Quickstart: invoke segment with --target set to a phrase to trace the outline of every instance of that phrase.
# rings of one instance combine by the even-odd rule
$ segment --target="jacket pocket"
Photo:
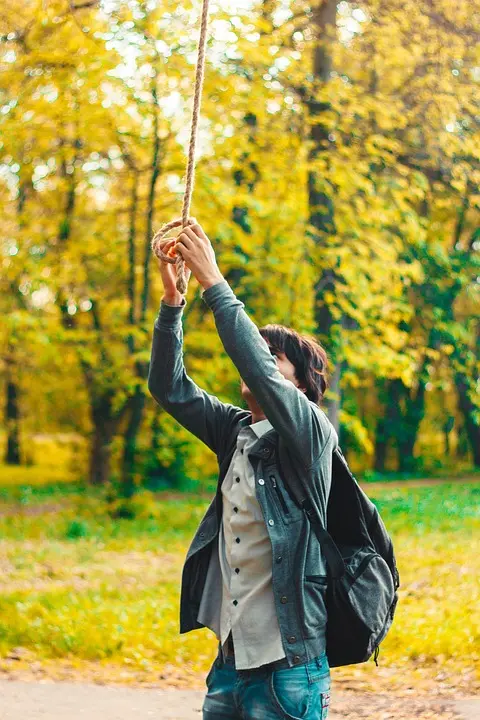
[[[270,480],[275,491],[280,504],[285,514],[289,514],[289,510],[285,500],[274,475],[270,475]]]
[[[277,477],[273,474],[269,474],[269,483],[272,489],[272,493],[274,497],[274,500],[282,519],[286,523],[291,523],[299,521],[303,519],[303,513],[297,506],[293,504],[289,497],[287,498],[284,491],[281,486]]]
[[[327,585],[328,577],[321,575],[309,575],[304,577],[303,588],[303,624],[305,637],[317,637],[319,628],[326,626],[327,618],[326,601]]]

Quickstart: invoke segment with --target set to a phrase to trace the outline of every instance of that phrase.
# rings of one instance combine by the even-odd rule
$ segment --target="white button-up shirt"
[[[241,429],[238,435],[236,449],[229,468],[222,484],[223,514],[218,538],[213,547],[198,616],[199,622],[214,631],[223,647],[231,631],[235,652],[235,664],[237,669],[251,669],[285,657],[275,607],[272,584],[272,549],[266,525],[275,523],[273,518],[265,518],[256,497],[254,470],[248,459],[248,453],[260,437],[273,427],[266,419]]]

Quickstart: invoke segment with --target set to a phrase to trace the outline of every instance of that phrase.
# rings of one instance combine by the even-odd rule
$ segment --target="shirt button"
[[[233,604],[235,607],[238,603],[238,601],[236,600],[235,601],[234,599]]]
[[[238,511],[238,507],[234,507],[233,509],[235,510],[233,511],[237,513]]]
[[[242,447],[241,452],[242,455],[244,453],[244,449]]]
[[[294,643],[296,642],[296,638],[295,636],[292,636],[288,637],[288,642],[293,644]]]
[[[282,560],[282,556],[277,556],[276,561],[278,563],[280,563]]]
[[[260,478],[258,482],[260,485],[264,485],[264,481],[265,482],[263,478]]]
[[[238,484],[240,481],[240,477],[236,477],[235,479]]]
[[[238,536],[236,539],[237,544],[238,543],[240,543],[240,539]]]
[[[297,655],[296,654],[293,658],[293,662],[295,663],[299,663],[301,661],[301,657]]]
[[[239,568],[235,568],[235,572],[238,574],[240,571],[240,569]]]
[[[280,600],[280,601],[282,604],[286,604],[288,601],[288,600],[287,596],[282,596]]]
[[[269,519],[268,523],[271,527],[272,525],[273,527],[274,523],[273,519]]]

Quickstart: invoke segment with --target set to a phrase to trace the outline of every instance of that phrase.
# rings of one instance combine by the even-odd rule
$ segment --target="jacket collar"
[[[267,460],[273,453],[277,441],[278,435],[277,431],[273,428],[264,434],[263,434],[254,445],[249,453],[249,456],[259,457]]]
[[[277,442],[278,434],[276,430],[273,427],[262,435],[253,446],[248,456],[252,456],[267,459],[272,455]],[[242,418],[239,424],[242,428],[247,426],[251,426],[251,413]],[[234,451],[234,446],[232,449],[232,454]]]

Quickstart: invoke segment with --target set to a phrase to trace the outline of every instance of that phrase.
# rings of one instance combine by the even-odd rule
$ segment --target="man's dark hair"
[[[312,336],[302,335],[290,328],[275,324],[269,324],[259,329],[261,335],[268,343],[272,349],[285,354],[295,368],[295,377],[300,384],[306,387],[306,396],[316,404],[320,405],[328,385],[327,374],[327,355],[324,349]]]

